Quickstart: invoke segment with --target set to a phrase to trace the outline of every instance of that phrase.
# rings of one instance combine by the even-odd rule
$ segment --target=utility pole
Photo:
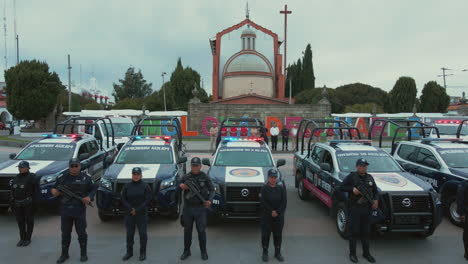
[[[289,87],[290,85],[289,90],[289,104],[292,104],[292,79],[290,76],[289,81]]]
[[[8,60],[7,43],[7,32],[6,15],[6,1],[8,0],[4,0],[4,14],[3,12],[4,18],[3,16],[4,24],[4,52],[5,70],[9,69],[8,68]]]
[[[284,88],[286,85],[286,73],[287,51],[287,16],[293,12],[287,9],[287,5],[285,5],[284,10],[282,10],[281,9],[280,14],[284,14],[284,60],[283,66],[284,80],[284,84],[283,82]]]
[[[444,84],[444,88],[447,89],[446,82],[446,76],[450,76],[454,74],[446,74],[446,71],[450,71],[452,69],[450,69],[443,67],[441,69],[443,73],[442,75],[438,75],[438,77],[443,77]]]
[[[68,55],[68,86],[69,89],[68,94],[68,112],[71,112],[71,70],[72,68],[70,64],[70,55]]]
[[[16,50],[17,64],[19,64],[19,37],[20,36],[16,35]]]
[[[166,72],[162,72],[161,74],[162,78],[162,85],[163,93],[164,105],[164,109],[165,113],[167,111],[166,104],[165,86],[165,82],[164,77],[167,73]]]

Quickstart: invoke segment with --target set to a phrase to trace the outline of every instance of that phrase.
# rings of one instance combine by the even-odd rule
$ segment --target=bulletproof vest
[[[25,175],[18,174],[13,180],[12,183],[12,194],[13,198],[18,200],[27,198],[32,196],[34,187],[33,183],[34,177],[33,179],[34,174],[28,173]]]
[[[195,175],[191,174],[190,175],[186,181],[190,181],[195,184],[200,193],[205,200],[209,198],[208,180],[205,174],[201,172],[199,175]],[[193,192],[189,190],[190,191],[186,192],[185,197],[186,201],[190,204],[201,204],[203,203],[197,195]]]
[[[89,180],[90,180],[86,174],[82,173],[81,173],[77,176],[72,176],[68,174],[63,176],[64,178],[61,184],[65,186],[78,196],[83,197],[88,196],[88,191],[89,193],[88,186]],[[64,194],[63,194],[61,202],[65,205],[70,206],[82,206],[84,207],[83,203],[77,199],[68,196]]]
[[[370,205],[371,201],[370,198],[373,197],[373,182],[371,178],[372,176],[368,174],[367,173],[365,177],[361,177],[358,173],[354,173],[353,175],[354,187],[356,187],[361,193],[362,194],[357,196],[353,194],[352,193],[351,198],[352,202],[364,206]]]

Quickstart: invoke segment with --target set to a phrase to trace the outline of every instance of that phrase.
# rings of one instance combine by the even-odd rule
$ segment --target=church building
[[[235,104],[288,104],[288,100],[285,96],[284,79],[282,65],[282,56],[280,53],[280,47],[282,43],[278,38],[277,34],[251,21],[247,10],[246,19],[238,24],[219,32],[210,42],[213,58],[213,70],[212,81],[213,85],[212,89],[213,99],[212,103]]]

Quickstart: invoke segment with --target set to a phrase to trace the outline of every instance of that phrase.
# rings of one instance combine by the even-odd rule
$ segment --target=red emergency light
[[[436,123],[439,124],[460,124],[461,122],[461,120],[437,120]]]

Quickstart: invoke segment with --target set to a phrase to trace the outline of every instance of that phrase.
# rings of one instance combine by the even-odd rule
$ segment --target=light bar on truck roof
[[[87,135],[79,134],[45,134],[41,136],[45,138],[68,138],[77,139],[81,139]]]
[[[264,138],[262,137],[226,137],[221,140],[226,141],[248,141],[263,142],[264,140]]]
[[[437,120],[436,123],[439,124],[459,124],[463,121],[459,120]]]
[[[164,140],[167,142],[169,142],[170,141],[172,137],[170,136],[132,136],[133,140],[149,139],[153,139]]]
[[[432,142],[462,142],[462,140],[458,138],[425,138],[421,140],[422,143],[429,144]]]
[[[329,141],[330,145],[335,145],[345,143],[349,144],[350,143],[360,144],[367,145],[371,146],[372,144],[372,140],[331,140]]]

